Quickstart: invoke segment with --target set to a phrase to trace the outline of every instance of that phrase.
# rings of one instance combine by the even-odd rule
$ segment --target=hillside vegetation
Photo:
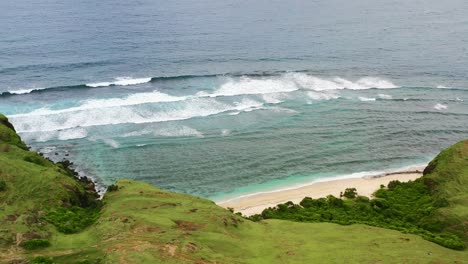
[[[403,183],[396,181],[390,182],[387,187],[383,187],[374,193],[375,199],[370,199],[358,195],[353,188],[345,189],[343,200],[329,195],[327,198],[314,199],[307,197],[302,200],[299,205],[290,202],[266,209],[260,214],[250,218],[257,221],[263,219],[280,219],[304,222],[330,222],[342,224],[353,224],[360,223],[398,230],[408,233],[417,234],[428,240],[449,248],[460,250],[464,249],[468,243],[468,139],[458,143],[441,152],[427,167],[424,171],[424,176],[414,181]]]
[[[467,251],[452,250],[423,239],[419,236],[362,224],[342,225],[331,223],[302,223],[275,219],[256,222],[244,218],[216,205],[211,201],[193,196],[165,191],[145,183],[127,180],[119,180],[101,200],[97,202],[92,183],[85,179],[77,180],[73,171],[68,168],[69,163],[54,164],[38,154],[28,150],[4,116],[0,117],[0,263],[344,263],[463,263],[468,257]],[[442,221],[453,221],[453,225],[443,227],[442,231],[452,234],[463,232],[457,220],[466,219],[465,202],[464,191],[457,186],[437,179],[439,166],[452,166],[438,161],[427,174],[431,182],[431,195],[450,205],[437,209]],[[445,195],[444,187],[457,189],[460,197],[453,197],[452,190]]]

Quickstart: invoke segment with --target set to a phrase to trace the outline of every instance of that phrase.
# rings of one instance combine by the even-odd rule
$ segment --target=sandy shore
[[[298,204],[304,197],[321,198],[331,194],[339,198],[340,193],[349,187],[353,187],[357,189],[358,195],[371,197],[374,192],[379,189],[381,184],[386,186],[390,181],[397,180],[404,182],[417,179],[422,176],[422,172],[423,168],[412,168],[411,170],[364,177],[360,178],[349,178],[318,182],[315,182],[308,185],[296,188],[263,193],[254,194],[249,196],[240,197],[223,202],[217,204],[226,208],[234,208],[234,212],[240,212],[247,216],[260,213],[266,208],[290,201]]]

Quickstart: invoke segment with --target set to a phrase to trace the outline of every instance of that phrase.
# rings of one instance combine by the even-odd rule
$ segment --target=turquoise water
[[[0,69],[0,111],[8,116],[24,139],[34,148],[57,160],[70,158],[83,175],[91,175],[102,188],[120,178],[130,178],[145,181],[166,189],[222,200],[240,195],[289,187],[327,178],[385,171],[427,163],[442,149],[468,136],[468,35],[467,4],[461,0],[442,3],[435,1],[361,1],[355,4],[344,1],[222,1],[196,1],[161,3],[146,1],[119,3],[104,1],[57,2],[51,0],[38,3],[24,0],[14,4],[2,2],[0,8],[10,11],[0,18]]]

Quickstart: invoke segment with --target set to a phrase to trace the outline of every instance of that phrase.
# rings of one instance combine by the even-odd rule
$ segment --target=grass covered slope
[[[258,223],[250,221],[217,206],[211,201],[188,195],[174,193],[158,189],[148,184],[127,180],[121,180],[117,183],[119,190],[105,194],[103,211],[98,221],[82,233],[71,236],[59,235],[52,242],[52,246],[41,254],[54,255],[58,252],[70,252],[70,255],[53,258],[58,263],[65,263],[73,256],[85,257],[80,251],[85,251],[89,255],[101,256],[104,263],[269,263],[325,263],[339,263],[345,261],[352,263],[455,263],[459,263],[468,256],[464,253],[444,248],[415,236],[390,230],[362,225],[343,226],[329,223],[301,223],[278,220],[269,220]]]
[[[464,140],[441,152],[427,167],[424,171],[424,183],[428,187],[435,202],[439,206],[434,215],[434,222],[440,223],[440,232],[453,233],[462,238],[468,245],[468,140]]]
[[[107,192],[102,202],[96,202],[90,182],[76,180],[73,172],[67,169],[67,163],[55,164],[21,146],[21,140],[11,141],[14,133],[7,138],[0,137],[0,263],[325,263],[341,262],[360,263],[461,263],[468,258],[466,251],[454,251],[422,239],[418,236],[402,233],[397,231],[357,224],[345,226],[329,223],[302,223],[279,220],[250,221],[216,205],[211,201],[192,196],[164,191],[145,183],[121,179],[112,192]],[[5,118],[0,127],[4,126],[14,132]]]
[[[13,126],[9,123],[7,118],[4,115],[0,114],[0,143],[2,142],[17,146],[18,147],[23,149],[27,149],[27,147],[25,143],[21,141],[21,139],[17,134]]]
[[[290,202],[263,211],[261,215],[252,216],[253,220],[266,219],[281,219],[305,222],[332,222],[342,224],[352,224],[359,223],[388,228],[419,235],[424,238],[449,248],[463,250],[468,242],[468,139],[454,145],[445,150],[432,161],[425,170],[422,178],[405,183],[396,181],[390,182],[386,188],[382,188],[374,193],[375,198],[370,200],[366,197],[358,196],[350,187],[344,192],[344,196],[349,198],[342,199],[331,196],[319,199],[306,198],[301,201],[300,205],[296,205]]]
[[[93,184],[85,180],[80,181],[75,178],[75,174],[67,168],[66,164],[56,164],[44,158],[37,153],[28,150],[5,117],[0,115],[0,259],[8,259],[15,256],[25,248],[40,247],[47,247],[57,228],[49,220],[55,220],[52,214],[58,210],[65,213],[74,210],[88,210],[92,208],[98,209],[99,205]],[[63,218],[63,213],[61,217],[66,221],[70,219],[69,215]],[[76,221],[72,224],[76,226]]]

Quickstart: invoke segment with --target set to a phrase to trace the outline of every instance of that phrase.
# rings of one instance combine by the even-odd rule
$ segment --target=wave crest
[[[437,103],[434,107],[434,109],[441,111],[442,110],[446,110],[448,107],[449,106],[439,103]]]
[[[141,84],[150,82],[152,79],[151,77],[145,78],[141,78],[121,77],[116,77],[114,81],[110,82],[102,82],[92,83],[86,84],[86,86],[94,88],[98,87],[117,86],[124,86]]]
[[[314,76],[304,73],[288,73],[278,76],[268,76],[268,78],[256,78],[245,76],[235,79],[230,78],[216,90],[210,93],[205,91],[198,92],[196,95],[202,97],[232,96],[243,95],[265,94],[278,93],[284,93],[293,92],[299,90],[310,90],[318,92],[339,90],[346,89],[357,90],[377,88],[375,89],[397,88],[399,87],[387,80],[376,77],[367,77],[361,78],[356,81],[352,81],[338,77],[327,79]],[[330,97],[336,97],[331,94]],[[329,99],[328,96],[323,96]]]
[[[249,99],[245,99],[231,104],[220,102],[211,98],[191,98],[176,104],[172,103],[169,105],[152,104],[126,105],[110,105],[107,107],[98,107],[99,105],[92,104],[90,108],[86,104],[72,109],[52,110],[48,108],[42,108],[26,114],[10,115],[9,119],[14,123],[18,133],[48,131],[54,131],[74,128],[131,123],[137,124],[148,123],[152,123],[190,119],[197,117],[204,117],[231,111],[250,111],[259,109],[264,103]]]

